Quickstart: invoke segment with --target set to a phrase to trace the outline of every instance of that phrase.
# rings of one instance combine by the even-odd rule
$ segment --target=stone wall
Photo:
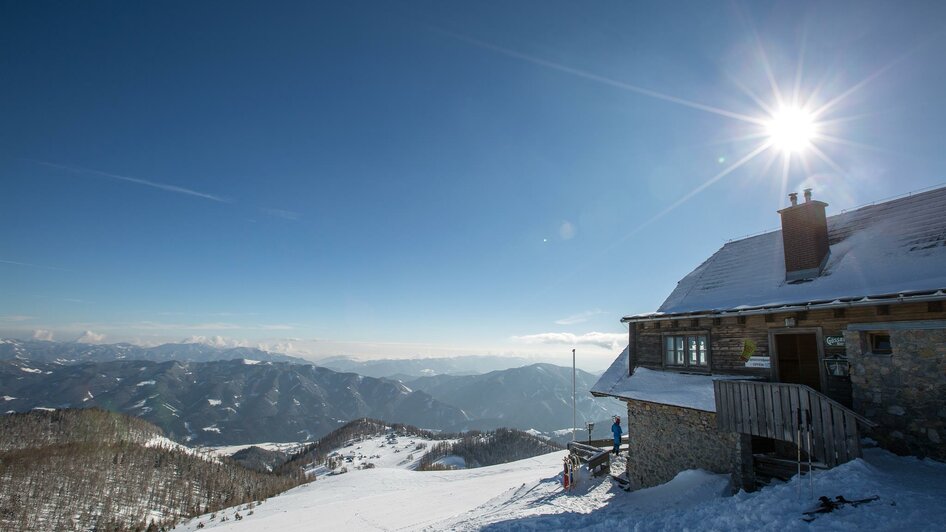
[[[627,402],[628,412],[628,432],[630,448],[627,464],[629,478],[634,489],[655,486],[673,479],[680,471],[697,468],[719,473],[732,473],[738,470],[738,461],[739,438],[737,434],[718,432],[716,425],[716,413],[631,400]]]
[[[868,332],[848,331],[844,332],[848,359],[851,363],[851,376],[854,410],[881,425],[867,434],[886,448],[896,453],[946,460],[946,363],[946,329],[925,330],[890,330],[892,355],[870,354]]]

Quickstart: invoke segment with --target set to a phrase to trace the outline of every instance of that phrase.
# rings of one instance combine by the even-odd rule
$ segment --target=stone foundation
[[[854,410],[880,425],[867,434],[884,447],[896,453],[946,460],[946,354],[946,329],[890,331],[892,354],[882,355],[869,353],[868,332],[845,331],[846,352],[851,365],[851,378]]]
[[[668,482],[680,472],[689,469],[702,469],[718,473],[738,473],[741,444],[738,434],[718,432],[716,424],[716,413],[631,400],[627,403],[628,411],[628,430],[630,449],[627,462],[628,476],[634,489],[650,487]]]

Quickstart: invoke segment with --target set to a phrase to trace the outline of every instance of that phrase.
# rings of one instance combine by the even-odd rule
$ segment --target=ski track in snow
[[[665,531],[699,530],[720,531],[741,530],[942,531],[946,522],[946,463],[899,457],[878,449],[866,449],[864,458],[815,474],[813,492],[809,492],[809,478],[798,479],[773,485],[757,492],[728,496],[729,477],[698,470],[685,471],[666,484],[627,493],[613,486],[609,479],[584,478],[569,494],[562,491],[559,474],[564,451],[507,464],[460,471],[418,472],[396,467],[355,470],[343,475],[325,476],[264,502],[239,521],[233,519],[236,507],[218,513],[215,522],[205,515],[183,524],[176,531],[195,531],[198,523],[203,521],[206,530],[277,531],[330,530],[510,531],[514,530]],[[851,500],[877,495],[880,500],[819,515],[811,524],[802,520],[803,512],[815,506],[819,495],[843,496]],[[228,522],[218,520],[226,514]]]

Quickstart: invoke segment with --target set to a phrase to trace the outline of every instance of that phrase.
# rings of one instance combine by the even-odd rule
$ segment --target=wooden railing
[[[587,441],[589,440],[577,440],[577,442],[594,447],[605,449],[613,449],[613,441],[612,437],[607,439],[598,439]],[[623,434],[621,440],[620,450],[624,451],[628,449],[628,434]]]
[[[873,428],[874,423],[837,402],[807,386],[798,384],[732,380],[715,380],[714,385],[718,428],[722,431],[736,432],[791,442],[807,452],[816,460],[832,467],[861,456],[858,423]]]

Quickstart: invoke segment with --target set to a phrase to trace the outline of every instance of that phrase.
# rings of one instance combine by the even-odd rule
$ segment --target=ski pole
[[[800,495],[801,471],[801,428],[802,420],[801,407],[797,411],[797,437],[796,441],[797,453],[797,475],[798,477],[796,491],[796,497],[799,501],[801,499]]]
[[[810,493],[810,498],[813,498],[813,482],[812,459],[812,450],[811,431],[812,427],[811,420],[811,414],[810,410],[806,410],[806,426],[807,442],[808,464],[809,487]]]

